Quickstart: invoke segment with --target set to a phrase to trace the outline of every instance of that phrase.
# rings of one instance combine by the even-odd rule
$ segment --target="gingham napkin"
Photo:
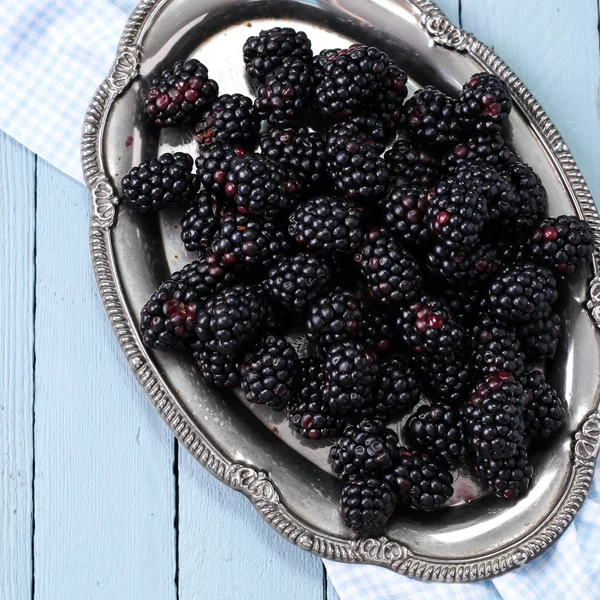
[[[95,89],[108,72],[126,18],[135,6],[135,0],[0,0],[0,128],[49,162],[76,179],[83,180],[79,160],[80,131],[86,108]],[[422,583],[377,567],[347,565],[326,561],[327,570],[342,600],[490,600],[496,598],[511,600],[591,600],[600,598],[600,479],[596,476],[588,499],[576,520],[555,546],[527,566],[489,582],[470,584],[452,584]]]

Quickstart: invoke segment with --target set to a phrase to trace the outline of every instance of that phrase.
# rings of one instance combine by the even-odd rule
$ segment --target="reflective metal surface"
[[[150,352],[142,346],[136,330],[137,316],[144,302],[162,280],[194,258],[186,254],[179,237],[180,210],[164,211],[159,217],[139,215],[118,203],[119,181],[132,165],[173,148],[196,154],[191,131],[157,131],[143,121],[140,109],[140,82],[175,60],[194,56],[205,62],[223,93],[248,91],[240,52],[245,39],[262,28],[284,23],[306,31],[316,50],[360,41],[381,47],[408,72],[412,87],[433,84],[454,94],[471,73],[484,69],[498,73],[509,83],[517,104],[511,119],[511,144],[541,176],[549,193],[551,214],[577,213],[589,219],[600,240],[600,221],[590,193],[564,142],[528,90],[490,49],[450,24],[434,4],[425,0],[144,0],[138,6],[124,31],[113,70],[94,96],[84,123],[82,146],[83,167],[92,196],[91,253],[100,292],[108,316],[134,372],[149,397],[180,441],[218,478],[247,495],[268,522],[293,543],[330,559],[381,565],[417,578],[447,581],[472,581],[488,578],[526,563],[553,543],[573,519],[588,492],[600,436],[599,390],[600,349],[596,327],[600,317],[600,284],[595,269],[580,274],[563,292],[559,311],[567,329],[563,347],[547,370],[548,379],[569,402],[570,418],[558,437],[531,456],[537,471],[529,494],[515,502],[502,502],[485,493],[467,477],[458,477],[451,506],[429,516],[398,511],[384,538],[356,539],[338,517],[339,484],[327,468],[327,446],[308,443],[291,433],[283,416],[247,405],[233,393],[223,393],[204,385],[188,356]]]

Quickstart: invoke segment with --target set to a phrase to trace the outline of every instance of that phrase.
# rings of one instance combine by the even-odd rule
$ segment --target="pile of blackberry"
[[[329,445],[332,472],[341,479],[340,508],[343,522],[360,536],[380,533],[395,511],[434,511],[453,496],[453,477],[467,466],[497,498],[511,499],[525,493],[535,475],[528,453],[543,448],[567,418],[568,406],[545,378],[544,367],[561,350],[561,320],[556,310],[562,279],[592,263],[595,237],[590,224],[572,215],[549,216],[547,195],[540,177],[505,144],[512,103],[509,87],[493,73],[475,73],[457,94],[427,86],[407,98],[407,76],[393,59],[379,49],[360,44],[315,53],[305,33],[277,26],[247,40],[241,53],[257,99],[234,93],[221,95],[206,66],[194,59],[178,62],[147,82],[142,102],[147,118],[159,127],[194,127],[198,146],[195,159],[186,153],[164,154],[133,167],[121,182],[121,199],[132,209],[147,213],[169,208],[168,219],[179,209],[182,241],[192,261],[160,284],[142,308],[139,327],[142,341],[150,350],[188,353],[208,385],[237,389],[256,410],[284,411],[293,432],[309,441]]]

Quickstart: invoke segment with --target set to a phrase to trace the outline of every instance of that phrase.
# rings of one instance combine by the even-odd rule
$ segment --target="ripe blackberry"
[[[211,247],[213,252],[224,266],[249,268],[256,267],[268,267],[288,252],[290,247],[284,232],[278,233],[276,228],[272,223],[267,223],[256,217],[237,213],[232,213],[223,217],[219,228],[214,235]]]
[[[206,190],[202,190],[195,198],[192,204],[188,207],[183,215],[181,222],[181,238],[186,249],[191,252],[197,251],[203,248],[210,246],[212,239],[219,226],[218,207],[218,202],[215,197],[210,194]]]
[[[273,335],[268,335],[256,345],[250,353],[246,355],[240,369],[242,379],[241,386],[247,401],[258,404],[267,405],[274,410],[282,411],[294,397],[297,389],[300,364],[299,359],[294,349],[284,338]]]
[[[218,387],[231,388],[238,386],[241,382],[240,367],[239,360],[222,354],[218,352],[213,352],[203,349],[199,343],[195,343],[198,349],[194,351],[193,356],[199,370],[205,381]]]
[[[508,372],[517,377],[521,375],[524,369],[525,356],[521,349],[515,328],[497,323],[484,314],[477,321],[472,330],[472,361],[476,376],[481,378],[501,372]]]
[[[219,198],[223,198],[227,196],[226,191],[227,187],[228,175],[231,170],[231,163],[234,158],[246,155],[246,151],[239,146],[233,147],[217,142],[215,142],[209,146],[204,146],[199,149],[199,155],[196,159],[196,166],[197,174],[206,190]]]
[[[388,314],[377,307],[369,307],[363,313],[363,326],[361,339],[367,348],[374,351],[379,354],[383,354],[389,351],[392,346],[393,324],[391,319]]]
[[[439,181],[441,174],[437,157],[431,152],[427,150],[416,148],[409,140],[400,139],[393,144],[392,148],[387,151],[384,156],[387,162],[389,171],[392,177],[398,177],[410,184],[426,187],[430,187]]]
[[[191,59],[186,61],[179,61],[156,77],[151,80],[149,89],[144,98],[144,110],[147,117],[159,127],[172,127],[192,123],[218,95],[218,84],[208,77],[208,68],[196,59]]]
[[[372,103],[372,108],[379,119],[382,120],[387,131],[392,133],[396,131],[400,124],[403,113],[403,104],[408,92],[407,87],[407,74],[395,64],[390,63],[385,72],[379,87],[376,91]]]
[[[450,250],[460,250],[465,251],[476,244],[488,219],[487,198],[474,189],[468,188],[452,180],[441,181],[428,192],[429,200],[425,220],[434,236]]]
[[[398,457],[398,436],[394,431],[388,428],[379,420],[366,420],[357,425],[348,425],[343,434],[333,445],[330,450],[329,458],[333,472],[346,483],[357,477],[379,476],[391,472]]]
[[[456,358],[448,361],[424,356],[417,356],[412,358],[411,362],[424,385],[433,395],[456,405],[460,405],[468,399],[472,386],[473,370],[471,362]]]
[[[166,207],[190,202],[198,191],[199,183],[198,176],[192,173],[193,158],[187,154],[178,152],[174,154],[166,153],[157,158],[153,158],[131,168],[121,182],[123,199],[130,206],[141,212],[154,212]]]
[[[526,357],[529,361],[548,360],[553,359],[556,353],[561,336],[561,319],[557,314],[552,313],[548,316],[543,318],[517,327],[517,332]]]
[[[460,354],[465,336],[465,328],[454,320],[444,302],[429,295],[423,295],[419,301],[401,309],[397,312],[396,330],[399,337],[413,355],[426,356],[443,360],[450,361]]]
[[[362,233],[361,229],[362,215],[360,210],[344,200],[324,196],[320,196],[300,203],[290,215],[288,231],[298,245],[312,252],[327,254],[350,254],[356,251],[362,242]]]
[[[237,284],[224,289],[208,300],[202,309],[198,311],[196,322],[196,333],[199,343],[195,349],[204,349],[230,356],[234,356],[244,350],[260,331],[269,315],[269,309],[265,301],[264,296],[260,289],[254,286],[243,284]]]
[[[464,129],[483,132],[502,131],[508,120],[512,107],[512,99],[506,83],[494,74],[484,73],[477,73],[471,77],[469,81],[465,83],[459,96],[459,101],[456,106],[457,115]]]
[[[567,415],[567,404],[546,381],[541,371],[534,370],[524,373],[520,380],[524,389],[526,401],[524,416],[525,433],[535,437],[548,438],[555,432],[560,429]]]
[[[551,267],[560,273],[569,274],[575,271],[580,266],[587,265],[592,262],[595,238],[594,233],[587,222],[574,216],[566,215],[556,217],[546,218],[535,226],[530,238],[530,251],[532,259],[537,263],[546,266]]]
[[[415,185],[401,185],[392,188],[389,194],[380,201],[380,209],[383,222],[402,242],[412,246],[422,246],[430,240],[430,232],[425,222],[425,214],[429,203],[427,193],[422,188]]]
[[[376,534],[381,533],[382,529],[393,514],[395,506],[395,497],[389,484],[379,478],[370,475],[365,478],[358,478],[342,487],[340,503],[340,514],[345,525],[351,528],[358,535]]]
[[[354,115],[343,120],[335,126],[330,131],[334,131],[339,128],[348,129],[348,132],[364,141],[380,153],[384,151],[390,139],[391,133],[387,128],[385,122],[377,115],[373,113],[366,113],[362,112]]]
[[[478,385],[470,399],[461,409],[465,424],[467,448],[472,461],[476,467],[484,458],[508,458],[515,455],[523,442],[524,419],[523,410],[525,399],[523,386],[510,373],[502,372],[486,378]]]
[[[515,165],[517,158],[515,155],[505,144],[505,140],[502,134],[498,132],[477,133],[465,141],[459,143],[445,154],[441,162],[443,168],[446,173],[450,175],[454,174],[459,167],[466,164],[479,161],[498,170]]]
[[[294,57],[288,57],[283,60],[282,65],[277,67],[266,76],[264,84],[259,87],[255,104],[256,111],[263,119],[267,119],[269,123],[280,126],[288,124],[298,120],[309,106],[312,100],[313,90],[313,79],[311,70],[308,64]]]
[[[397,356],[383,359],[379,365],[379,373],[375,382],[373,393],[374,414],[379,418],[386,421],[396,416],[403,415],[416,405],[420,398],[421,386],[415,370]]]
[[[279,167],[287,171],[291,171],[301,177],[303,187],[312,188],[322,183],[326,173],[326,149],[325,142],[319,133],[309,132],[304,126],[296,129],[282,129],[274,128],[260,137],[260,145],[262,154],[279,165]]]
[[[484,292],[483,290],[454,286],[439,289],[441,298],[447,305],[454,318],[464,325],[470,325],[478,315],[484,301]]]
[[[355,261],[359,267],[359,271],[366,283],[368,291],[371,297],[380,302],[398,304],[407,304],[415,301],[422,283],[421,269],[419,261],[407,251],[384,229],[375,228],[366,233],[364,245],[356,252]]]
[[[412,140],[420,146],[435,149],[445,149],[456,145],[462,136],[462,131],[455,113],[456,101],[452,98],[431,86],[415,91],[415,94],[405,103],[405,112],[407,128]]]
[[[243,45],[243,57],[247,74],[252,78],[262,82],[269,73],[282,64],[285,57],[295,57],[310,65],[313,55],[310,41],[304,32],[297,32],[291,28],[274,27],[268,30],[262,30],[258,36],[250,36]]]
[[[487,298],[487,306],[491,316],[503,322],[529,323],[550,315],[551,307],[557,299],[556,280],[550,270],[544,267],[527,263],[510,265],[504,272],[491,282]]]
[[[432,511],[442,506],[453,494],[452,484],[453,480],[451,472],[445,464],[429,454],[400,447],[399,458],[393,471],[385,476],[385,480],[389,483],[396,494],[398,504],[402,504],[418,511]]]
[[[523,494],[528,490],[533,473],[533,468],[529,461],[526,449],[522,446],[518,446],[515,455],[508,458],[489,458],[481,459],[475,466],[475,472],[483,481],[488,489],[501,499],[514,499]]]
[[[315,83],[322,82],[324,75],[324,66],[328,61],[330,57],[337,54],[342,49],[338,48],[333,49],[324,49],[319,52],[319,54],[314,55],[311,64]]]
[[[211,253],[200,251],[197,260],[184,266],[180,271],[171,275],[171,279],[178,281],[183,280],[190,288],[190,292],[183,298],[184,302],[191,301],[192,295],[195,300],[205,300],[223,289],[236,283],[237,278],[234,272],[219,265],[217,257]]]
[[[306,322],[306,334],[309,340],[323,347],[349,340],[355,340],[359,338],[362,332],[363,324],[362,306],[360,301],[353,292],[337,289],[322,296],[312,304]]]
[[[337,436],[341,434],[346,425],[345,418],[333,413],[324,397],[323,392],[326,377],[323,365],[320,360],[314,357],[309,357],[301,360],[298,390],[295,396],[289,403],[287,409],[288,419],[295,431],[307,439],[318,440]]]
[[[327,168],[334,187],[337,192],[353,200],[369,201],[384,196],[390,184],[390,178],[385,159],[379,155],[379,151],[375,149],[373,145],[357,136],[354,128],[343,123],[333,126],[328,133],[326,143]]]
[[[330,268],[324,260],[317,256],[309,254],[295,254],[291,256],[280,258],[271,269],[265,282],[265,288],[272,298],[284,307],[298,311],[303,311],[327,286],[331,277]]]
[[[416,449],[434,456],[452,468],[458,467],[463,461],[465,456],[464,433],[464,423],[458,409],[448,404],[438,403],[430,405],[423,405],[410,418],[405,426],[405,432],[412,446]]]
[[[240,146],[247,149],[251,149],[255,143],[260,127],[260,118],[256,112],[251,99],[241,94],[223,94],[213,101],[208,111],[204,113],[196,126],[196,140],[200,146],[212,144],[216,142],[233,146]]]

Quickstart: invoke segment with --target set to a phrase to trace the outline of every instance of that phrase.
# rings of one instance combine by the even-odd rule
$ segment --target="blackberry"
[[[390,177],[385,160],[371,144],[357,136],[355,129],[343,123],[334,126],[328,133],[326,151],[328,172],[336,191],[352,200],[370,201],[383,196],[386,192],[390,183]]]
[[[196,335],[198,339],[197,350],[204,349],[214,352],[218,352],[227,356],[234,356],[244,350],[265,324],[269,313],[269,309],[259,288],[244,284],[237,284],[224,289],[208,300],[202,309],[198,311],[196,322]]]
[[[473,369],[471,363],[462,359],[442,360],[435,358],[418,356],[412,358],[411,362],[426,387],[433,395],[456,405],[460,405],[468,398],[472,387]]]
[[[381,303],[406,304],[415,301],[422,283],[420,262],[407,251],[384,229],[371,229],[366,235],[364,245],[360,248],[355,256],[355,260],[366,283],[370,296]]]
[[[389,171],[392,177],[400,178],[407,183],[425,187],[431,187],[439,181],[441,174],[437,157],[431,152],[427,150],[415,147],[412,143],[407,140],[400,139],[393,144],[392,148],[387,151],[384,156],[387,162]]]
[[[369,475],[368,477],[356,479],[342,487],[340,503],[340,513],[344,524],[352,529],[357,535],[376,534],[380,533],[393,514],[395,506],[395,497],[389,484],[379,478]]]
[[[264,119],[274,125],[286,125],[298,120],[309,106],[312,100],[313,88],[313,79],[311,70],[308,64],[296,58],[289,57],[284,59],[282,65],[276,68],[267,75],[264,84],[259,87],[255,104],[256,111]]]
[[[357,425],[348,425],[343,434],[333,445],[330,450],[329,458],[333,472],[346,483],[357,477],[379,476],[391,472],[398,457],[398,436],[394,431],[388,428],[379,420],[366,420]]]
[[[467,449],[476,467],[486,458],[508,458],[515,455],[523,442],[524,419],[523,410],[525,399],[523,386],[510,373],[502,372],[486,378],[478,385],[470,399],[461,409],[465,424]]]
[[[548,316],[517,327],[517,332],[526,357],[529,361],[548,360],[553,359],[556,353],[561,336],[561,319],[557,314],[552,313]]]
[[[317,256],[309,254],[295,254],[288,257],[284,257],[278,260],[271,269],[265,282],[265,288],[272,298],[284,307],[298,311],[303,311],[327,286],[331,277],[330,268],[324,260]]]
[[[418,511],[432,511],[442,506],[453,494],[452,475],[447,466],[432,455],[415,450],[411,451],[406,448],[400,448],[399,458],[393,471],[385,476],[385,480],[389,483],[396,495],[398,504],[404,505]]]
[[[362,215],[360,210],[344,200],[324,196],[320,196],[300,203],[290,215],[288,231],[298,245],[312,252],[327,254],[350,254],[356,251],[362,242],[362,233],[361,229]]]
[[[524,374],[520,379],[524,389],[526,401],[524,416],[525,433],[535,437],[548,438],[555,432],[560,429],[567,415],[567,404],[546,381],[541,371],[534,370]]]
[[[405,103],[405,112],[407,128],[412,140],[420,146],[435,149],[444,149],[457,145],[462,135],[462,131],[455,113],[457,101],[431,86],[415,91],[415,94]]]
[[[285,57],[295,57],[309,64],[312,60],[313,54],[310,41],[304,32],[297,32],[291,28],[274,27],[268,30],[262,30],[258,36],[250,36],[243,45],[243,57],[247,74],[252,78],[262,82],[269,73],[282,64]]]
[[[434,456],[451,468],[457,468],[463,461],[465,456],[464,433],[464,423],[458,409],[448,404],[438,403],[430,405],[423,405],[410,418],[405,426],[405,431],[412,446],[416,449]]]
[[[521,349],[515,329],[509,326],[496,323],[486,315],[482,315],[472,329],[472,357],[475,373],[479,378],[501,372],[508,372],[517,377],[521,375],[524,369],[525,356]]]
[[[215,142],[209,146],[204,146],[200,148],[199,155],[196,159],[196,166],[197,174],[202,184],[208,192],[213,194],[219,198],[227,197],[226,189],[231,188],[232,184],[227,183],[232,161],[235,158],[246,155],[246,151],[239,146],[233,147],[217,142]]]
[[[427,194],[423,189],[414,185],[403,185],[393,187],[388,195],[380,201],[380,209],[383,222],[402,242],[412,246],[422,246],[430,240],[430,232],[425,222],[425,215],[429,202]]]
[[[398,357],[392,357],[382,360],[379,366],[379,373],[376,380],[373,393],[374,414],[380,419],[387,420],[406,413],[417,404],[420,398],[421,386],[415,370]]]
[[[200,372],[205,381],[218,387],[231,388],[238,386],[241,382],[240,367],[239,360],[222,354],[218,352],[212,352],[201,348],[201,344],[197,344],[198,348],[193,354],[195,361]]]
[[[181,238],[186,249],[191,252],[197,251],[203,248],[210,246],[212,239],[219,226],[219,204],[215,197],[210,194],[206,190],[202,190],[195,198],[192,204],[188,207],[183,215],[181,222]]]
[[[487,304],[490,315],[494,318],[504,322],[527,323],[538,320],[549,315],[551,311],[551,307],[557,299],[556,280],[550,270],[544,267],[527,263],[517,263],[507,268],[504,272],[491,282],[487,298]]]
[[[392,320],[389,315],[376,307],[370,307],[364,311],[363,318],[363,326],[361,339],[367,348],[374,351],[379,354],[383,354],[389,351],[392,347],[393,325]]]
[[[198,259],[186,265],[178,272],[171,275],[171,279],[178,281],[184,281],[190,288],[190,293],[183,298],[184,302],[191,301],[192,297],[196,300],[205,300],[223,289],[236,283],[236,274],[230,270],[219,265],[217,257],[211,253],[201,251],[198,256]]]
[[[335,55],[340,52],[341,48],[336,48],[334,49],[324,49],[319,52],[319,54],[314,55],[312,61],[311,65],[314,79],[315,83],[322,82],[324,75],[324,67],[327,62],[331,56]]]
[[[241,146],[247,149],[251,149],[256,141],[260,127],[260,118],[255,111],[252,99],[240,94],[223,94],[214,101],[209,109],[202,117],[196,126],[196,139],[199,145],[209,145],[217,142],[233,146]]]
[[[588,265],[592,262],[595,239],[594,233],[587,222],[574,216],[562,215],[557,217],[547,218],[536,225],[530,237],[530,251],[532,259],[539,264],[550,267],[560,273],[569,274],[573,272],[580,266]]]
[[[378,371],[375,353],[365,349],[361,343],[353,341],[347,341],[329,346],[326,350],[324,366],[327,376],[324,392],[324,396],[333,412],[353,418],[358,414],[371,414],[372,411],[362,412],[371,403],[371,395]]]
[[[186,61],[179,61],[156,77],[151,80],[149,89],[144,98],[144,110],[147,117],[159,127],[172,127],[192,123],[213,100],[218,94],[218,84],[208,77],[208,68],[196,59],[191,59]]]
[[[514,187],[517,195],[519,208],[518,212],[512,222],[517,231],[527,231],[537,222],[543,218],[546,214],[548,209],[548,204],[547,193],[538,175],[534,172],[530,166],[519,162],[516,163],[500,171],[499,174]]]
[[[430,357],[448,361],[453,360],[461,351],[465,334],[465,328],[454,320],[447,307],[443,301],[428,295],[423,295],[419,301],[397,311],[396,330],[399,337],[413,355]]]
[[[235,213],[224,216],[219,228],[214,235],[211,247],[213,252],[224,266],[249,268],[254,267],[268,267],[289,251],[290,247],[284,232],[278,233],[276,227],[270,223],[266,223],[258,218],[248,215]]]
[[[508,458],[489,458],[481,459],[475,466],[475,472],[484,482],[486,486],[495,496],[505,499],[514,499],[528,490],[533,474],[533,468],[528,458],[526,448],[519,446],[514,455]]]
[[[130,169],[121,182],[123,198],[126,203],[140,212],[154,212],[166,207],[190,202],[198,190],[199,182],[197,175],[192,174],[193,158],[187,154],[178,152],[174,154],[166,153],[157,158],[145,161]]]
[[[506,83],[494,74],[484,73],[476,73],[464,85],[459,96],[459,101],[456,106],[457,115],[464,129],[483,132],[502,131],[508,120],[512,107],[512,99]]]
[[[359,113],[343,120],[334,127],[348,129],[348,131],[368,144],[380,153],[385,150],[391,134],[387,128],[385,122],[377,115],[373,113]]]
[[[482,231],[488,219],[487,199],[474,189],[466,187],[452,180],[440,181],[440,183],[428,192],[429,200],[425,220],[434,236],[450,250],[467,250],[478,242]]]
[[[298,184],[293,179],[288,172],[282,170],[277,164],[262,156],[254,154],[233,158],[225,190],[228,197],[232,199],[239,213],[249,213],[262,216],[266,218],[272,218],[291,208],[295,200],[295,194],[298,190]]]
[[[298,383],[298,378],[300,365],[298,356],[293,348],[284,338],[273,335],[269,335],[259,342],[250,353],[246,355],[240,369],[242,378],[241,385],[247,401],[258,404],[267,405],[274,410],[282,411],[294,397]]]
[[[320,359],[309,357],[300,361],[300,374],[297,395],[288,403],[287,412],[288,419],[295,431],[307,439],[318,440],[337,436],[341,434],[346,425],[345,419],[333,413],[323,395],[323,389],[325,385],[325,372]]]
[[[505,140],[502,134],[498,132],[477,133],[465,141],[459,143],[445,154],[441,162],[445,172],[450,175],[454,174],[459,167],[466,164],[479,161],[498,170],[514,165],[517,161],[517,157],[505,144]]]
[[[484,294],[483,290],[453,286],[440,289],[439,291],[442,299],[447,305],[452,315],[463,325],[470,325],[479,312],[484,301]]]
[[[383,123],[387,131],[392,133],[396,131],[400,124],[403,113],[403,104],[408,92],[407,87],[407,74],[395,64],[391,63],[385,72],[379,88],[376,91],[372,103],[372,107],[376,115]]]
[[[309,133],[305,126],[297,129],[272,129],[261,137],[260,142],[261,151],[267,158],[277,163],[279,167],[287,171],[291,171],[298,175],[302,180],[303,187],[311,188],[321,184],[325,177],[326,171],[326,149],[325,142],[319,133],[313,132]]]
[[[349,340],[355,340],[359,338],[362,332],[363,324],[362,306],[360,301],[353,292],[337,289],[324,295],[312,304],[306,322],[306,334],[309,340],[323,347]]]

